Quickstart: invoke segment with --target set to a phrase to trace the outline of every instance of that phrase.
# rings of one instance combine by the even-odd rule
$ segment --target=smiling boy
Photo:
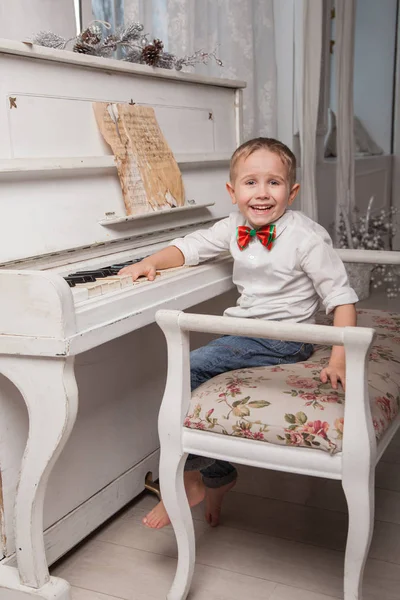
[[[292,152],[282,143],[270,138],[256,138],[241,145],[232,156],[227,190],[239,210],[206,230],[200,230],[172,242],[168,247],[136,264],[122,269],[121,274],[130,274],[134,280],[143,274],[153,281],[156,270],[184,265],[195,265],[229,250],[233,258],[233,280],[240,294],[236,306],[228,308],[224,314],[228,316],[308,323],[312,323],[321,301],[327,313],[334,311],[334,326],[356,326],[356,313],[354,304],[359,299],[349,286],[345,268],[334,249],[329,235],[324,228],[301,213],[288,210],[296,198],[300,187],[296,180],[296,160]],[[314,350],[310,344],[234,336],[222,336],[203,347],[191,352],[191,390],[218,374],[235,369],[297,362],[308,359]],[[193,506],[206,498],[206,519],[213,526],[218,524],[223,497],[235,484],[237,476],[236,469],[227,462],[189,455],[185,469],[185,486],[190,505]],[[321,379],[324,383],[330,380],[333,388],[345,383],[345,359],[343,347],[333,347],[328,366],[321,371]],[[142,521],[149,527],[161,528],[170,522],[161,501]]]

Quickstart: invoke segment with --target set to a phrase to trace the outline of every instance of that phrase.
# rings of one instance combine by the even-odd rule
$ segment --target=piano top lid
[[[85,55],[67,50],[61,50],[49,48],[33,44],[29,42],[21,42],[0,38],[0,54],[6,54],[62,63],[66,63],[92,69],[100,69],[104,71],[110,71],[128,73],[184,82],[199,83],[206,85],[225,87],[236,89],[246,87],[246,82],[240,80],[205,76],[189,73],[176,71],[175,68],[171,70],[126,62],[121,60]]]

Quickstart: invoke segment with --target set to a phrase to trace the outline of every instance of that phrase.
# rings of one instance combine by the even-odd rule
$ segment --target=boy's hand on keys
[[[131,276],[133,281],[136,281],[139,277],[143,276],[147,277],[148,280],[152,281],[155,279],[157,272],[156,268],[151,262],[147,262],[146,259],[132,265],[127,266],[121,269],[118,274],[121,275],[127,275]]]

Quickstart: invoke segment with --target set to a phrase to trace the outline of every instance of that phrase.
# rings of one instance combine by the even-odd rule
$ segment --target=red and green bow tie
[[[256,236],[267,249],[270,250],[274,241],[276,236],[276,228],[275,224],[270,224],[257,229],[252,229],[247,226],[237,226],[237,242],[240,249],[241,250],[245,249],[252,238]]]

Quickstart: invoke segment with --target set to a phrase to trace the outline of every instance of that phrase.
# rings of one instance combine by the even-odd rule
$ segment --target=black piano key
[[[67,282],[72,281],[75,283],[81,283],[94,282],[96,281],[95,277],[94,277],[90,275],[80,276],[71,274],[64,278]]]
[[[98,270],[84,271],[79,271],[75,273],[71,274],[71,276],[86,276],[90,275],[96,278],[97,279],[106,277],[112,274],[112,269],[103,269],[103,268]]]
[[[118,275],[119,271],[120,273],[121,268],[119,267],[111,269],[110,268],[111,275]]]
[[[144,257],[140,257],[138,258],[129,260],[124,262],[102,267],[96,269],[80,271],[70,274],[64,278],[72,288],[75,284],[80,283],[94,282],[98,279],[118,274],[121,269],[141,261]]]

